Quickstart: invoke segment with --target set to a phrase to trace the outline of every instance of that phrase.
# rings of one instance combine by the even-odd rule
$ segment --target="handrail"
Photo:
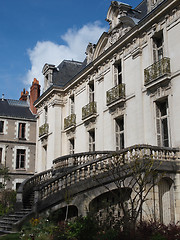
[[[96,102],[92,101],[94,102],[91,102],[86,105],[82,108],[82,120],[83,120],[97,113],[97,106]]]
[[[170,58],[164,57],[162,59],[154,63],[150,66],[145,69],[144,68],[145,85],[151,82],[157,78],[158,78],[166,74],[170,74],[171,73],[170,64]]]
[[[162,148],[146,145],[136,145],[133,147],[127,148],[121,151],[107,154],[109,155],[102,156],[95,160],[92,160],[76,167],[76,168],[71,169],[65,173],[62,174],[51,180],[47,183],[41,185],[39,189],[38,188],[35,190],[40,192],[38,200],[43,200],[57,192],[81,181],[90,178],[92,178],[97,175],[108,171],[110,166],[113,166],[113,162],[116,158],[121,159],[124,164],[133,160],[135,156],[141,159],[145,157],[147,158],[150,157],[155,160],[159,160],[164,161],[162,160],[175,161],[179,156],[175,154],[180,150],[178,149],[164,148],[163,146]]]
[[[125,84],[123,83],[120,84],[112,88],[106,92],[106,105],[109,105],[118,100],[125,97]]]
[[[56,169],[64,167],[72,166],[76,166],[84,164],[84,163],[89,161],[93,159],[99,158],[101,156],[109,154],[115,152],[113,151],[96,151],[92,152],[85,152],[72,154],[63,156],[58,158],[53,161],[53,168]]]
[[[49,169],[49,170],[44,171],[40,173],[36,174],[33,176],[29,178],[22,182],[17,191],[16,200],[16,204],[17,208],[22,208],[23,206],[23,201],[24,199],[28,193],[29,192],[31,192],[34,187],[35,186],[46,181],[52,177],[53,173],[53,169]]]

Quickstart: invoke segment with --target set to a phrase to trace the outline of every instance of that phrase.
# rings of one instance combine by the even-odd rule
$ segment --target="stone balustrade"
[[[56,159],[53,161],[53,168],[56,169],[72,166],[77,166],[81,165],[90,161],[98,158],[108,154],[113,153],[113,151],[96,151],[94,152],[88,152],[80,153],[69,155],[64,156]]]
[[[144,70],[145,81],[145,85],[166,74],[170,74],[171,70],[170,72],[170,59],[166,57],[165,57],[160,60],[161,61],[156,62]]]
[[[106,104],[108,105],[120,99],[125,97],[125,84],[120,84],[116,86],[106,92]]]
[[[91,102],[89,103],[82,108],[82,120],[86,119],[87,118],[96,114],[97,113],[97,109],[96,102]]]
[[[39,127],[39,137],[44,136],[42,135],[47,135],[49,130],[49,124],[46,123],[44,124],[43,125]]]
[[[64,128],[65,130],[71,127],[75,127],[76,123],[76,115],[74,114],[72,114],[70,115],[64,119]]]
[[[115,166],[115,164],[119,164],[123,165],[132,161],[137,158],[142,159],[151,159],[163,161],[170,161],[174,162],[179,159],[179,149],[167,148],[145,145],[138,145],[119,151],[114,152],[110,151],[104,152],[106,151],[80,153],[78,154],[64,156],[55,160],[54,161],[54,168],[35,175],[22,183],[17,192],[17,201],[20,207],[23,205],[23,200],[31,193],[35,191],[34,204],[49,197],[67,187],[76,184],[81,181],[88,179],[92,179],[96,176],[103,173],[107,172]],[[72,166],[72,168],[67,168],[66,172],[60,172],[56,175],[55,173],[58,168],[66,167],[68,166]]]
[[[133,161],[133,159],[151,159],[163,161],[174,161],[178,159],[178,150],[176,149],[164,148],[154,147],[146,145],[140,145],[138,146],[134,146],[130,148],[118,152],[110,153],[106,155],[102,156],[95,160],[92,160],[76,167],[69,171],[65,174],[60,176],[46,184],[42,186],[39,190],[39,200],[43,200],[55,193],[70,186],[86,179],[92,178],[100,174],[109,171],[119,160],[122,165],[126,163]]]

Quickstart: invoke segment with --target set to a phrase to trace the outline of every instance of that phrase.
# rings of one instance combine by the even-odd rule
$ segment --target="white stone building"
[[[111,150],[118,150],[140,144],[145,144],[162,147],[175,148],[180,147],[180,97],[179,93],[180,85],[180,53],[179,49],[180,43],[180,0],[144,0],[133,10],[131,6],[116,1],[112,1],[107,14],[107,20],[109,24],[109,31],[102,34],[96,45],[89,44],[86,51],[87,57],[83,63],[65,60],[58,66],[47,64],[43,67],[44,81],[44,92],[35,103],[38,112],[37,125],[36,171],[40,172],[53,167],[53,160],[61,156],[81,152]],[[173,179],[176,187],[180,187],[179,174]],[[177,192],[176,207],[180,205],[180,199]],[[180,215],[177,209],[175,219],[180,221]]]

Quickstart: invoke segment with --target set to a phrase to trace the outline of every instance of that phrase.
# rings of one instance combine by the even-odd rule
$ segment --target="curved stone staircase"
[[[145,145],[139,145],[117,152],[110,151],[102,152],[102,151],[90,153],[90,152],[69,155],[58,158],[54,160],[52,169],[37,174],[23,182],[20,186],[17,192],[16,211],[0,219],[0,233],[9,233],[14,231],[20,229],[24,221],[31,218],[37,214],[46,210],[61,199],[51,198],[68,187],[74,186],[83,181],[87,181],[92,178],[92,179],[96,176],[108,172],[113,165],[113,162],[119,160],[124,164],[133,160],[135,156],[141,158],[150,157],[156,160],[167,161],[174,161],[178,159],[178,149],[162,148]],[[77,194],[77,191],[82,191],[82,188],[77,188],[73,194]],[[63,201],[63,194],[58,194],[61,198]]]

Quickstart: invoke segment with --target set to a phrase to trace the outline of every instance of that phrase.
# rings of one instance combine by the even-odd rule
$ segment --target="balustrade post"
[[[71,178],[70,180],[71,177],[69,173],[66,178],[67,186],[70,186],[71,184]]]
[[[90,176],[90,165],[88,165],[87,168],[87,178],[91,177]]]
[[[74,184],[75,182],[74,170],[71,174],[71,184]]]
[[[63,176],[63,181],[62,188],[65,188],[66,186],[66,176]]]
[[[93,168],[92,170],[93,172],[93,176],[97,175],[96,174],[96,164],[94,163],[92,164]]]
[[[79,182],[80,178],[80,170],[78,168],[77,173],[77,177],[76,181]]]
[[[84,166],[81,170],[81,180],[84,180],[85,179],[85,175]]]
[[[34,193],[34,199],[33,210],[37,213],[38,212],[37,203],[38,203],[40,199],[42,199],[40,192],[37,190],[35,190]]]

